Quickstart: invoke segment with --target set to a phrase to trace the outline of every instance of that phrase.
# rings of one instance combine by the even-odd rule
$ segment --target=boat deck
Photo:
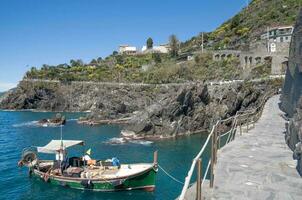
[[[55,162],[51,161],[40,161],[39,165],[41,169],[43,167],[45,167],[51,169],[49,172],[51,175],[59,177],[77,178],[98,179],[114,179],[119,178],[128,177],[145,172],[147,170],[148,170],[154,166],[154,164],[152,163],[148,163],[126,164],[121,164],[120,167],[114,166],[104,167],[106,166],[93,166],[73,167],[69,167],[63,171],[71,173],[76,173],[80,174],[80,177],[64,176],[60,175],[62,174],[57,172],[60,170],[53,169],[52,168]]]
[[[149,169],[154,165],[150,164],[122,164],[119,169],[117,168],[105,169],[102,167],[97,167],[99,166],[91,167],[93,168],[88,167],[84,169],[84,174],[86,171],[86,175],[88,172],[88,177],[93,178],[112,179],[123,177],[128,177],[134,174],[138,174],[143,172]]]

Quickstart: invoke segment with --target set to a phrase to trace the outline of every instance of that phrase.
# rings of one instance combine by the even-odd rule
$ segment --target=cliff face
[[[302,92],[302,10],[301,10],[296,23],[295,28],[293,35],[290,49],[290,53],[289,62],[284,85],[281,98],[282,102],[281,107],[288,115],[290,118],[286,135],[286,141],[289,146],[294,152],[294,156],[297,160],[297,169],[302,176],[302,112],[302,100],[301,96]]]
[[[31,109],[51,111],[91,111],[83,121],[96,122],[113,119],[127,118],[127,124],[125,129],[143,137],[170,137],[209,129],[216,120],[226,118],[233,115],[239,110],[245,110],[257,105],[263,94],[274,87],[274,84],[270,81],[259,82],[235,83],[223,85],[209,86],[199,82],[180,84],[146,85],[148,84],[124,84],[112,83],[74,82],[64,83],[56,81],[44,81],[22,80],[15,91],[10,92],[0,103],[1,109]]]
[[[149,138],[160,137],[173,137],[179,135],[190,134],[201,131],[206,131],[219,119],[223,119],[235,115],[237,111],[248,109],[254,106],[257,106],[263,94],[270,88],[270,84],[264,82],[255,84],[240,83],[222,86],[217,86],[208,90],[208,88],[201,85],[199,86],[194,85],[180,88],[178,93],[153,104],[135,113],[132,117],[129,123],[125,128],[128,131],[140,136]]]
[[[290,49],[290,53],[288,67],[286,74],[285,82],[283,87],[282,102],[282,108],[288,113],[291,118],[294,114],[302,93],[302,14],[300,11],[300,15],[298,17],[294,32],[292,38]]]
[[[65,83],[57,81],[46,81],[24,80],[19,83],[19,84],[16,90],[7,95],[0,103],[0,107],[3,109],[31,109],[51,111],[90,111],[101,110],[114,117],[119,114],[131,113],[159,99],[168,94],[172,95],[178,91],[179,85],[176,84],[160,85],[128,84],[108,83],[80,82],[71,82]]]

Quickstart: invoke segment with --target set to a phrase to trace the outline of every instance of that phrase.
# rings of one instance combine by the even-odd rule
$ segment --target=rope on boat
[[[180,184],[184,185],[184,182],[181,181],[174,177],[159,165],[157,166],[169,177],[176,182],[180,183]]]

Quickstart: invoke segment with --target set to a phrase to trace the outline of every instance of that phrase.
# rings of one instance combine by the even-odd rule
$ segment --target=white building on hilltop
[[[293,26],[277,26],[279,27],[268,28],[268,30],[266,32],[261,35],[261,39],[260,42],[262,43],[262,47],[264,45],[266,45],[266,48],[261,48],[262,50],[266,49],[267,52],[272,52],[270,53],[278,52],[282,52],[285,50],[287,50],[288,51],[292,36],[294,28]]]
[[[267,40],[270,42],[284,43],[283,42],[289,43],[291,40],[292,35],[294,27],[292,26],[278,26],[280,27],[269,28],[266,32],[261,35],[261,39],[263,40]]]
[[[137,53],[137,48],[133,46],[125,45],[120,45],[119,48],[119,53],[122,54],[133,55]]]
[[[170,49],[169,45],[164,44],[162,45],[157,46],[153,46],[153,48],[149,49],[148,50],[146,46],[144,46],[142,48],[142,52],[145,53],[150,53],[154,52],[161,53],[168,53]]]

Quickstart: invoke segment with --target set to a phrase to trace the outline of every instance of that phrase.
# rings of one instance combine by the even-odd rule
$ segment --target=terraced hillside
[[[252,0],[249,5],[240,12],[230,19],[228,20],[215,30],[204,35],[204,39],[208,46],[214,49],[224,48],[235,49],[243,49],[252,41],[258,38],[262,32],[267,30],[267,27],[272,27],[282,25],[293,25],[296,19],[298,14],[299,8],[302,4],[302,0]],[[193,50],[199,49],[201,44],[202,38],[200,34],[183,43],[182,44],[182,51],[186,51],[189,52]]]

